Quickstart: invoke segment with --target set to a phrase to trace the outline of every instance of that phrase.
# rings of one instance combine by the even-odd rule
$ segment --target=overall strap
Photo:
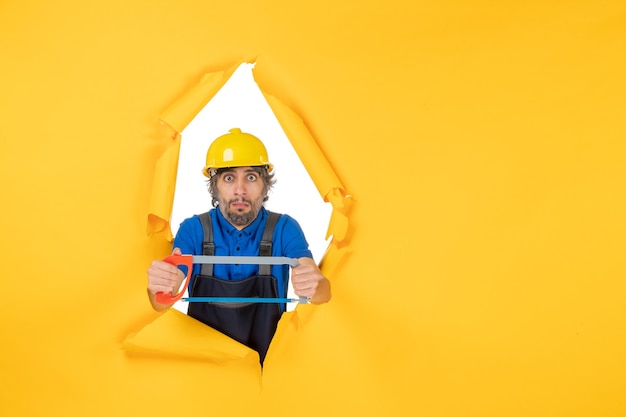
[[[215,252],[215,246],[213,236],[212,222],[209,214],[210,213],[206,212],[199,215],[200,220],[203,228],[204,233],[203,250],[203,255],[214,256]],[[202,264],[200,274],[207,276],[213,276],[213,264]]]
[[[259,256],[272,256],[272,240],[275,227],[280,215],[281,214],[269,211],[264,231],[261,239]],[[198,215],[203,228],[204,233],[203,250],[203,255],[214,256],[215,254],[215,246],[213,236],[212,222],[209,213],[207,212]],[[213,264],[202,264],[200,274],[206,276],[213,276]],[[271,275],[271,265],[259,265],[259,275]]]
[[[269,211],[268,216],[263,234],[261,239],[259,256],[272,256],[272,241],[274,229],[277,222],[281,214]],[[259,265],[259,275],[267,276],[271,275],[271,265]]]

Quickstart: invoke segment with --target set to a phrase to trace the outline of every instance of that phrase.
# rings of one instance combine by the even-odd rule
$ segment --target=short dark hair
[[[264,195],[263,202],[267,202],[269,193],[273,187],[276,181],[274,177],[274,172],[268,172],[268,168],[265,166],[255,166],[250,168],[252,168],[258,173],[264,184]],[[217,180],[220,174],[225,171],[232,168],[220,168],[215,170],[215,171],[207,181],[208,190],[212,198],[211,205],[216,208],[219,204],[219,192],[217,188]]]

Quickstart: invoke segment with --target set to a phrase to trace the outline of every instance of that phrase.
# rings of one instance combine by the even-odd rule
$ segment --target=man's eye
[[[249,174],[247,178],[248,178],[248,181],[255,181],[257,180],[257,176],[253,174]]]
[[[234,177],[231,175],[225,175],[223,178],[224,181],[228,182],[232,182]]]

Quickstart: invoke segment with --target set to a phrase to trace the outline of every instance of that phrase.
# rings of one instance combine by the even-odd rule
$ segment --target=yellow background
[[[477,1],[294,2],[290,1],[4,1],[0,2],[0,172],[2,179],[2,268],[5,298],[0,304],[0,414],[8,416],[88,415],[93,416],[170,415],[248,415],[626,416],[626,332],[625,189],[626,5],[623,1],[517,2]],[[176,326],[151,328],[180,318],[151,312],[145,293],[147,264],[171,251],[166,232],[146,235],[157,162],[172,144],[175,132],[160,120],[163,113],[198,84],[204,74],[227,70],[256,59],[255,76],[262,90],[298,114],[350,198],[349,225],[338,245],[344,251],[323,266],[333,284],[333,301],[324,306],[301,306],[282,320],[263,373],[235,345],[221,361],[167,353],[129,352],[121,347],[130,335],[176,336]]]

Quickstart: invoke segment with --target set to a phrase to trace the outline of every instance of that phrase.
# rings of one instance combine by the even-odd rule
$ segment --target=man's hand
[[[175,295],[180,287],[185,277],[181,270],[176,266],[161,260],[153,260],[147,271],[148,279],[148,290],[149,298],[154,309],[158,311],[161,311],[171,306],[158,303],[155,297],[156,293],[161,292],[167,293]],[[179,248],[175,248],[172,253],[174,255],[180,255],[182,254]]]
[[[310,258],[298,258],[300,266],[293,268],[291,279],[295,294],[301,297],[306,297],[310,299],[312,303],[324,303],[330,300],[331,296],[330,289],[330,283],[323,275],[314,260]]]

